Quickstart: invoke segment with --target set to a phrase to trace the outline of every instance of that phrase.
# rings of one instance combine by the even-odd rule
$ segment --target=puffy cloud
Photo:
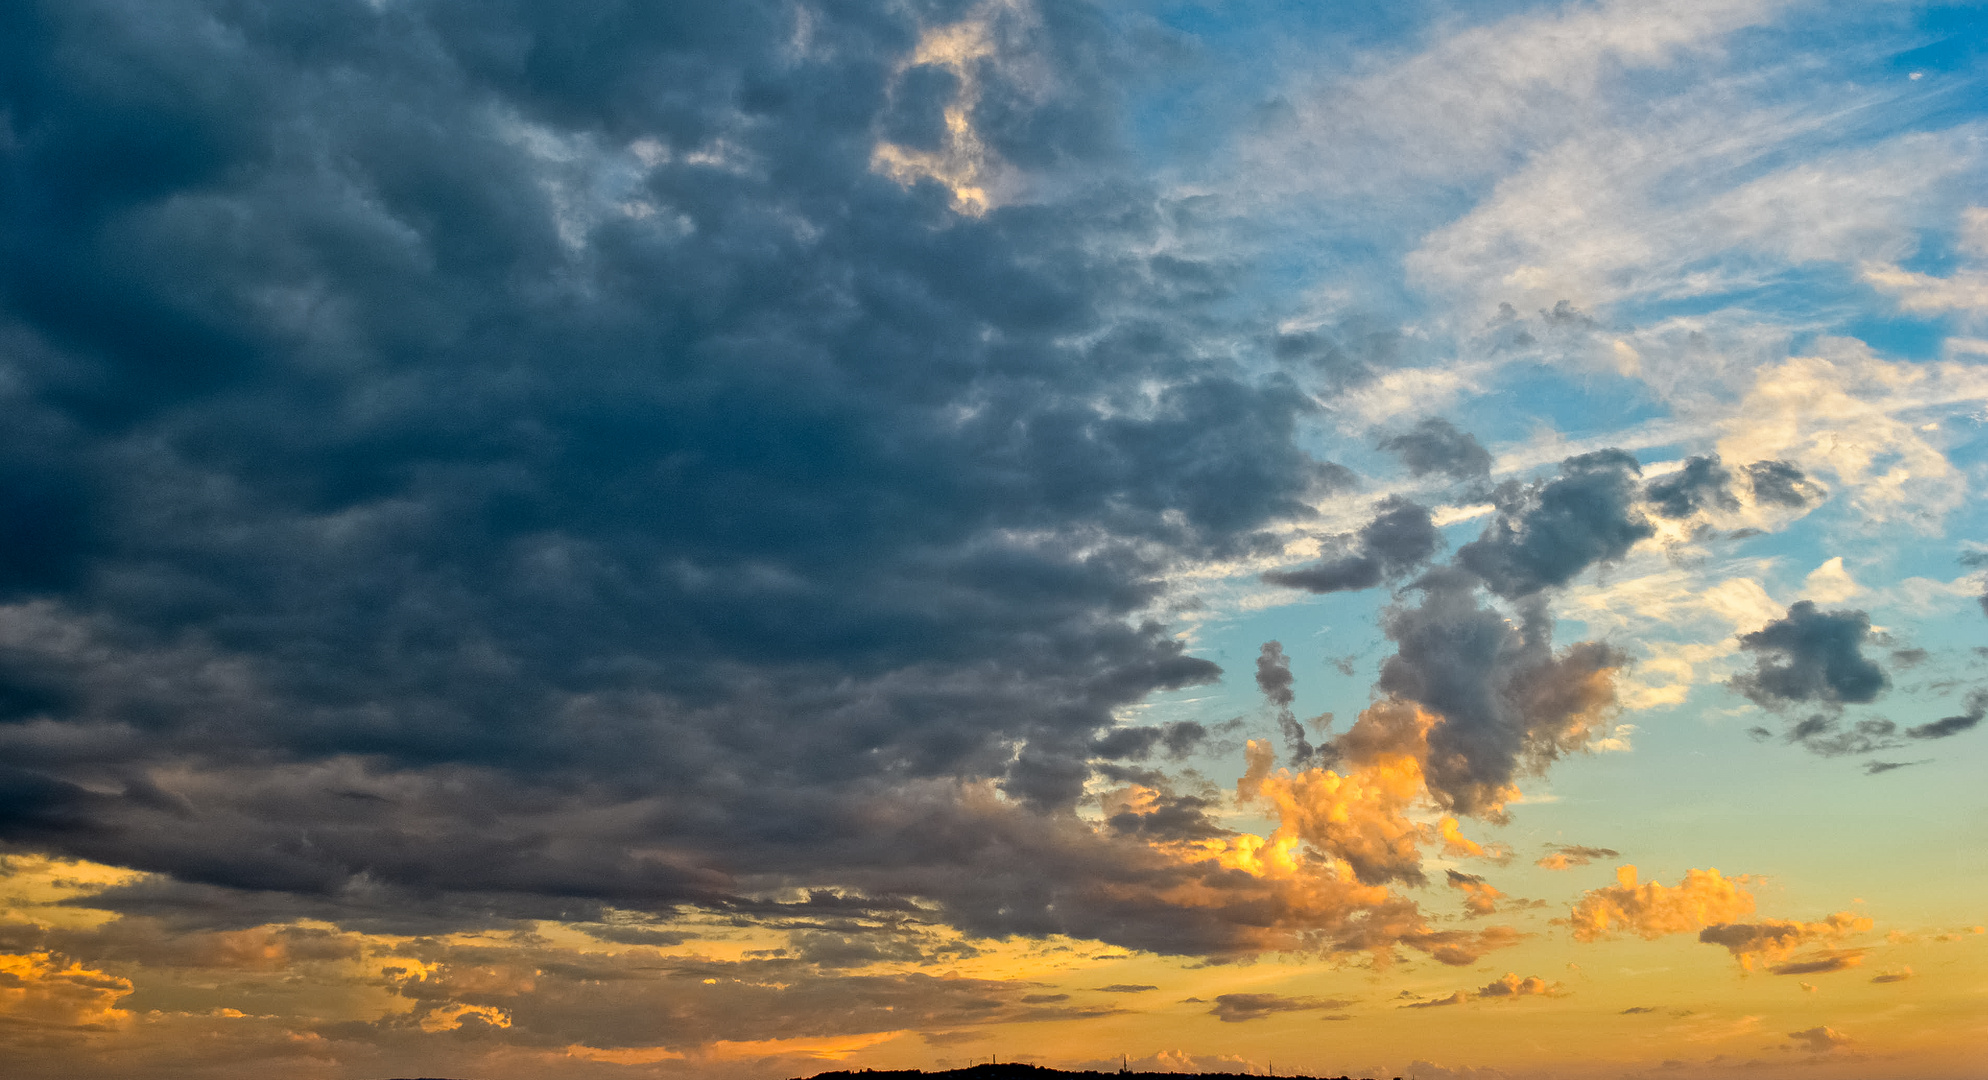
[[[1826,496],[1820,487],[1810,482],[1800,467],[1788,461],[1769,460],[1750,463],[1743,470],[1755,501],[1760,504],[1798,510],[1819,502]]]
[[[1427,509],[1401,496],[1388,496],[1375,506],[1375,517],[1354,534],[1337,538],[1346,553],[1299,570],[1266,572],[1263,579],[1270,583],[1320,593],[1365,589],[1408,573],[1434,556],[1441,539]]]
[[[131,1022],[132,1013],[117,1006],[120,1000],[133,992],[133,984],[127,979],[87,967],[67,957],[45,951],[22,954],[0,953],[0,1023],[51,1036],[61,1042],[82,1033],[114,1030]]]
[[[1571,457],[1560,463],[1561,477],[1527,486],[1508,481],[1493,494],[1498,515],[1479,538],[1458,550],[1458,564],[1483,578],[1488,588],[1506,599],[1524,598],[1549,587],[1563,585],[1594,564],[1622,558],[1636,542],[1654,536],[1654,529],[1636,508],[1638,462],[1627,452],[1611,449]]]
[[[1492,457],[1470,433],[1462,431],[1441,417],[1428,417],[1406,431],[1382,438],[1377,444],[1379,449],[1395,454],[1417,479],[1437,472],[1455,480],[1487,479],[1491,473]]]
[[[1497,610],[1479,605],[1472,577],[1454,570],[1439,568],[1416,583],[1422,601],[1417,607],[1397,606],[1384,615],[1383,627],[1398,649],[1383,663],[1378,686],[1385,693],[1420,706],[1437,718],[1426,730],[1428,787],[1442,805],[1457,812],[1499,818],[1504,804],[1517,797],[1516,778],[1584,746],[1604,731],[1616,705],[1614,678],[1626,658],[1606,644],[1584,641],[1557,652],[1552,647],[1552,618],[1540,603],[1522,604],[1517,626]]]
[[[1509,973],[1476,990],[1458,990],[1448,995],[1432,999],[1407,1003],[1400,1007],[1422,1009],[1465,1004],[1471,1000],[1492,999],[1516,1000],[1525,997],[1564,997],[1565,991],[1561,986],[1536,976],[1522,978],[1515,973]]]
[[[1498,901],[1505,896],[1501,891],[1492,886],[1480,876],[1465,874],[1455,870],[1445,872],[1449,887],[1463,890],[1466,911],[1472,915],[1486,915],[1496,912]]]
[[[1536,861],[1535,865],[1548,870],[1564,870],[1587,865],[1598,859],[1612,859],[1618,857],[1620,853],[1612,849],[1577,845],[1548,845],[1553,849]]]
[[[1898,969],[1889,970],[1872,977],[1869,981],[1875,984],[1885,984],[1905,981],[1914,977],[1914,972],[1910,966],[1902,966]]]
[[[1619,932],[1630,932],[1649,939],[1725,924],[1754,910],[1754,897],[1743,888],[1750,880],[1745,876],[1726,878],[1715,869],[1690,869],[1676,887],[1654,882],[1639,883],[1635,866],[1623,866],[1617,869],[1617,885],[1586,891],[1571,912],[1569,923],[1575,941],[1596,942]]]
[[[1336,1010],[1352,1003],[1346,1000],[1311,997],[1292,997],[1269,993],[1233,993],[1217,995],[1209,1014],[1226,1023],[1235,1023],[1266,1018],[1274,1014],[1287,1012]]]
[[[1863,655],[1862,649],[1871,634],[1868,614],[1855,610],[1820,611],[1813,601],[1803,600],[1791,605],[1786,616],[1740,638],[1741,646],[1756,656],[1756,669],[1735,677],[1731,685],[1759,704],[1776,709],[1808,702],[1829,707],[1871,702],[1889,686],[1889,678],[1877,662]]]
[[[1872,919],[1847,912],[1839,912],[1816,922],[1769,919],[1754,923],[1721,923],[1707,927],[1699,933],[1699,941],[1724,946],[1739,963],[1743,971],[1751,972],[1757,965],[1774,963],[1805,947],[1836,942],[1847,936],[1868,931],[1873,925]],[[1843,970],[1861,962],[1861,953],[1832,953],[1797,963],[1775,964],[1772,969],[1775,974],[1814,974]]]
[[[1679,519],[1691,517],[1701,509],[1710,507],[1728,511],[1739,509],[1740,502],[1732,493],[1733,476],[1716,454],[1690,457],[1677,472],[1650,482],[1643,492],[1654,512],[1665,518]]]
[[[1854,1041],[1846,1035],[1828,1026],[1819,1026],[1814,1028],[1788,1033],[1788,1037],[1794,1040],[1801,1048],[1813,1053],[1821,1054],[1830,1052],[1847,1045]]]

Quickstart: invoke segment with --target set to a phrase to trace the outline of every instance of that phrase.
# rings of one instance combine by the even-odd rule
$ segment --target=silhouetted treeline
[[[847,1070],[821,1073],[807,1080],[952,1080],[1107,1080],[1257,1080],[1264,1080],[1263,1074],[1146,1072],[1132,1071],[1069,1071],[1018,1063],[988,1063],[967,1068],[930,1072],[919,1070]],[[1280,1073],[1277,1080],[1353,1080],[1349,1077],[1320,1078],[1294,1073]]]

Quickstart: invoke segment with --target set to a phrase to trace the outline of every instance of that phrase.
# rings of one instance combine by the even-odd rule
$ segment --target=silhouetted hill
[[[820,1073],[806,1080],[1061,1080],[1066,1077],[1070,1080],[1264,1080],[1263,1074],[1123,1072],[1116,1070],[1102,1071],[1069,1071],[1018,1063],[979,1064],[968,1068],[930,1072],[919,1070],[846,1070]],[[1320,1078],[1292,1073],[1278,1073],[1278,1080],[1352,1080],[1348,1077]]]

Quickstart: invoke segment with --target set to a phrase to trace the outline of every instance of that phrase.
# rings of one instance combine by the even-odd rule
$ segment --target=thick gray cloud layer
[[[230,0],[81,0],[0,11],[0,395],[10,420],[0,449],[0,840],[162,872],[178,882],[118,902],[227,912],[219,887],[274,907],[377,920],[583,915],[599,906],[742,905],[751,891],[842,875],[883,903],[916,892],[985,933],[1068,931],[1179,950],[1225,947],[1221,917],[1072,901],[1068,888],[1162,873],[1147,858],[1053,824],[1079,795],[1094,759],[1190,746],[1198,728],[1108,743],[1116,707],[1219,674],[1143,615],[1179,561],[1247,553],[1347,476],[1297,446],[1312,401],[1290,383],[1203,359],[1220,276],[1154,248],[1169,225],[1152,192],[1122,178],[1109,73],[1138,59],[1096,8],[1054,0],[988,31],[1038,64],[1025,76],[981,62],[971,119],[988,149],[1060,195],[966,217],[934,181],[901,186],[870,167],[878,138],[930,146],[960,74],[895,65],[954,7],[834,2],[797,12],[787,3],[454,2],[260,4]],[[999,783],[1013,803],[963,804],[981,780]]]

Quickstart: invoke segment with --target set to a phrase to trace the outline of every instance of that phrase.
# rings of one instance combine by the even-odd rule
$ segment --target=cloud
[[[1465,898],[1465,909],[1469,915],[1488,915],[1496,912],[1498,901],[1505,896],[1501,891],[1492,886],[1481,877],[1462,873],[1455,870],[1447,870],[1446,877],[1448,885],[1463,891]]]
[[[1869,981],[1875,984],[1885,984],[1905,981],[1914,977],[1914,973],[1910,966],[1903,966],[1897,969],[1887,971],[1872,977]]]
[[[1395,454],[1408,468],[1412,476],[1419,478],[1432,474],[1440,474],[1458,481],[1489,478],[1493,459],[1472,434],[1460,430],[1446,420],[1438,417],[1427,417],[1406,431],[1379,439],[1378,449]]]
[[[1854,950],[1835,952],[1802,961],[1795,961],[1774,965],[1770,970],[1775,975],[1797,975],[1831,973],[1849,969],[1862,965],[1863,952]]]
[[[1828,1026],[1819,1026],[1814,1028],[1788,1033],[1788,1037],[1796,1041],[1802,1049],[1818,1054],[1827,1053],[1849,1044],[1853,1041],[1846,1035]]]
[[[1548,982],[1536,976],[1522,978],[1515,973],[1509,973],[1476,990],[1459,990],[1443,997],[1407,1003],[1399,1007],[1421,1009],[1465,1004],[1471,1000],[1492,999],[1518,1000],[1523,997],[1561,997],[1567,992],[1558,984]]]
[[[1232,993],[1217,996],[1209,1013],[1225,1023],[1235,1023],[1266,1018],[1274,1014],[1286,1012],[1331,1010],[1343,1008],[1352,1002],[1344,1000],[1313,997],[1290,997],[1268,993]]]
[[[1202,346],[1260,330],[1223,315],[1220,269],[1172,246],[1122,145],[1113,58],[1146,48],[1072,6],[988,5],[953,23],[898,7],[693,4],[591,14],[566,4],[317,6],[266,22],[190,0],[166,0],[140,21],[101,5],[48,7],[10,22],[8,96],[41,103],[9,130],[10,205],[42,207],[7,232],[5,322],[0,491],[0,840],[157,874],[101,902],[208,931],[301,917],[424,933],[625,911],[785,919],[765,898],[831,890],[882,910],[916,895],[936,920],[987,934],[1086,933],[1225,956],[1292,933],[1306,918],[1178,909],[1183,892],[1228,872],[1154,849],[1222,833],[1185,797],[1147,808],[1129,829],[1072,822],[1099,761],[1187,751],[1205,728],[1119,724],[1127,705],[1220,676],[1163,622],[1170,573],[1272,550],[1350,476],[1300,445],[1322,408],[1293,382]],[[75,61],[101,48],[130,81]],[[990,902],[987,881],[1022,886]]]
[[[1527,486],[1507,481],[1493,496],[1498,515],[1479,538],[1458,550],[1457,564],[1481,577],[1493,592],[1508,599],[1524,598],[1549,587],[1564,585],[1592,565],[1621,558],[1636,542],[1654,535],[1654,530],[1636,509],[1636,479],[1641,469],[1632,454],[1612,449],[1571,457],[1560,463],[1561,477]]]
[[[1791,462],[1771,460],[1750,463],[1743,468],[1752,494],[1757,503],[1791,509],[1802,509],[1819,502],[1826,497],[1822,489],[1809,481],[1803,471]]]
[[[1414,585],[1422,600],[1418,606],[1397,605],[1383,615],[1383,627],[1398,651],[1383,662],[1378,686],[1383,692],[1426,709],[1438,719],[1426,732],[1428,788],[1442,806],[1459,813],[1499,818],[1505,804],[1518,796],[1514,781],[1523,773],[1539,770],[1564,753],[1580,749],[1603,732],[1615,706],[1614,677],[1626,659],[1608,645],[1584,641],[1557,652],[1552,649],[1552,619],[1541,604],[1522,605],[1517,627],[1496,610],[1479,605],[1472,577],[1446,568],[1428,573]]]
[[[1293,766],[1302,767],[1314,756],[1315,748],[1310,745],[1303,726],[1290,708],[1294,699],[1292,672],[1280,642],[1272,641],[1262,645],[1256,665],[1256,684],[1274,709],[1285,740],[1290,761]]]
[[[1612,859],[1618,857],[1620,853],[1612,849],[1577,845],[1548,845],[1553,849],[1534,863],[1539,867],[1550,870],[1564,870],[1587,865],[1598,859]]]
[[[133,1014],[117,1005],[135,989],[128,979],[89,968],[65,956],[44,951],[23,954],[0,953],[0,1022],[35,1033],[60,1045],[72,1045],[85,1033],[117,1030],[131,1023]]]
[[[1269,583],[1320,593],[1367,589],[1408,573],[1434,556],[1441,539],[1427,509],[1400,496],[1389,496],[1376,504],[1374,518],[1354,535],[1338,538],[1348,553],[1299,570],[1266,572],[1262,577]]]
[[[1730,490],[1733,482],[1733,475],[1720,461],[1717,454],[1689,457],[1679,471],[1651,482],[1645,487],[1644,496],[1653,511],[1663,517],[1674,519],[1687,518],[1708,507],[1731,511],[1739,509],[1740,503]]]
[[[1616,885],[1585,892],[1569,914],[1573,938],[1583,942],[1599,941],[1625,931],[1649,939],[1721,925],[1754,911],[1754,897],[1743,888],[1751,880],[1745,876],[1726,878],[1715,869],[1690,869],[1678,885],[1668,887],[1656,882],[1638,883],[1635,866],[1618,867]]]
[[[1988,714],[1988,689],[1977,688],[1966,695],[1963,713],[1907,728],[1904,733],[1909,738],[1921,740],[1944,739],[1971,730],[1979,725],[1984,716]]]
[[[1142,984],[1111,984],[1103,986],[1092,988],[1100,992],[1119,993],[1139,993],[1158,989],[1156,985]]]
[[[1699,941],[1724,946],[1739,963],[1743,971],[1752,971],[1757,965],[1777,961],[1802,948],[1839,941],[1847,936],[1868,931],[1873,924],[1872,919],[1847,912],[1839,912],[1817,922],[1769,919],[1754,923],[1721,922],[1703,929],[1699,935]],[[1861,962],[1861,952],[1826,954],[1804,962],[1776,965],[1772,969],[1775,974],[1812,974],[1842,970]]]
[[[1740,637],[1741,647],[1755,655],[1756,669],[1733,678],[1732,685],[1760,705],[1779,709],[1806,702],[1831,707],[1870,702],[1889,687],[1889,678],[1877,662],[1863,655],[1862,648],[1870,636],[1869,616],[1860,610],[1819,611],[1813,601],[1802,600],[1790,606],[1785,617]]]

